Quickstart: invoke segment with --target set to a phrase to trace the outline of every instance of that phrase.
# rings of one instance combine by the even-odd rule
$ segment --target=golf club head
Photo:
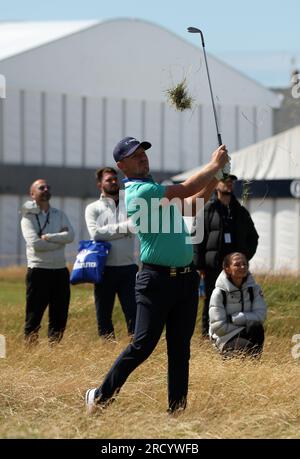
[[[193,27],[188,27],[187,30],[189,33],[201,33],[201,30],[197,28]]]
[[[205,47],[204,38],[202,31],[198,28],[194,27],[188,27],[187,30],[190,33],[199,33],[201,37],[202,45],[204,47]]]

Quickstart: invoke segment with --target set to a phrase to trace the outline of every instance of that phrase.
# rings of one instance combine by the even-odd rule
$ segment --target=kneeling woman
[[[237,353],[247,354],[259,357],[263,349],[264,337],[264,332],[263,323],[266,317],[267,306],[264,300],[262,290],[248,270],[248,262],[245,256],[241,253],[236,252],[228,255],[224,258],[223,265],[223,270],[217,279],[215,288],[211,296],[209,308],[210,328],[210,336],[214,341],[216,346],[223,355],[231,355]]]

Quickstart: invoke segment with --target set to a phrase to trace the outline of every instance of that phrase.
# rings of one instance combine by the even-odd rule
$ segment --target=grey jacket
[[[111,198],[106,198],[101,195],[99,199],[91,203],[86,207],[85,214],[85,218],[90,238],[97,241],[109,241],[112,245],[107,259],[106,266],[124,266],[136,263],[137,240],[133,232],[134,227],[127,215],[123,197],[120,195],[119,207],[118,212],[114,202]]]
[[[74,238],[74,231],[69,220],[63,211],[50,207],[48,215],[41,211],[36,205],[34,201],[27,201],[23,206],[21,212],[22,213],[21,226],[23,236],[26,242],[26,251],[28,267],[33,268],[35,267],[49,269],[59,269],[66,267],[65,254],[65,245],[72,242]],[[48,240],[41,239],[39,235],[41,229],[43,234],[47,235]],[[67,228],[66,231],[61,232],[62,228]]]
[[[266,317],[267,307],[263,297],[262,291],[260,287],[255,281],[251,274],[249,273],[246,280],[239,289],[233,284],[229,280],[224,270],[220,274],[216,282],[216,286],[211,296],[209,308],[210,327],[209,332],[217,347],[222,350],[224,344],[244,329],[247,324],[251,321],[263,323]],[[248,288],[251,286],[253,289],[254,298],[251,304]],[[224,306],[223,299],[223,295],[221,290],[225,291],[227,300],[226,309]]]

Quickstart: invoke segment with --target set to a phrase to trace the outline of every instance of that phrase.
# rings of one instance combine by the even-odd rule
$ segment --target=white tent
[[[247,147],[232,155],[232,169],[234,174],[243,179],[267,180],[286,179],[300,179],[300,125],[284,132],[253,145]]]
[[[241,180],[250,182],[250,194],[245,204],[251,214],[260,237],[257,253],[251,262],[252,270],[267,272],[271,271],[278,272],[300,272],[300,125],[284,132],[236,152],[231,155],[232,161],[232,172]],[[197,168],[172,177],[174,182],[181,182],[201,168]]]
[[[236,175],[239,179],[248,180],[300,179],[300,125],[298,126],[266,139],[258,143],[249,146],[237,152],[231,154],[232,173]],[[172,177],[173,182],[181,182],[201,169],[202,165],[179,174]]]
[[[260,236],[258,251],[253,261],[257,269],[272,269],[276,271],[300,271],[300,163],[300,125],[242,150],[232,155],[232,169],[238,177],[247,180],[254,181],[253,188],[255,187],[255,182],[265,181],[265,197],[254,197],[249,200],[248,208],[251,212]],[[278,196],[273,195],[275,190]]]

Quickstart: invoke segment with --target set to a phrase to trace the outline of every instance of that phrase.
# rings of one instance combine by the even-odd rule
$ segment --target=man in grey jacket
[[[48,333],[49,343],[59,342],[63,335],[67,321],[70,298],[69,272],[66,266],[64,251],[65,245],[72,242],[74,238],[74,232],[70,222],[64,212],[50,206],[49,202],[51,197],[50,188],[45,179],[38,179],[30,186],[30,193],[32,200],[25,203],[22,208],[22,214],[21,227],[23,236],[26,242],[26,251],[28,268],[26,278],[26,303],[25,338],[28,343],[36,343],[41,321],[45,310],[49,304],[49,318]]]
[[[136,240],[132,223],[127,218],[125,207],[124,198],[119,195],[119,186],[117,172],[112,168],[106,167],[96,171],[97,186],[101,193],[98,200],[88,205],[85,212],[85,218],[90,237],[94,240],[108,241],[112,244],[107,260],[102,281],[94,286],[94,293],[98,331],[99,336],[108,339],[115,338],[112,315],[116,293],[118,295],[126,320],[128,333],[130,336],[134,333],[136,313],[135,288],[135,279],[138,268],[135,262],[135,257],[134,253]]]

